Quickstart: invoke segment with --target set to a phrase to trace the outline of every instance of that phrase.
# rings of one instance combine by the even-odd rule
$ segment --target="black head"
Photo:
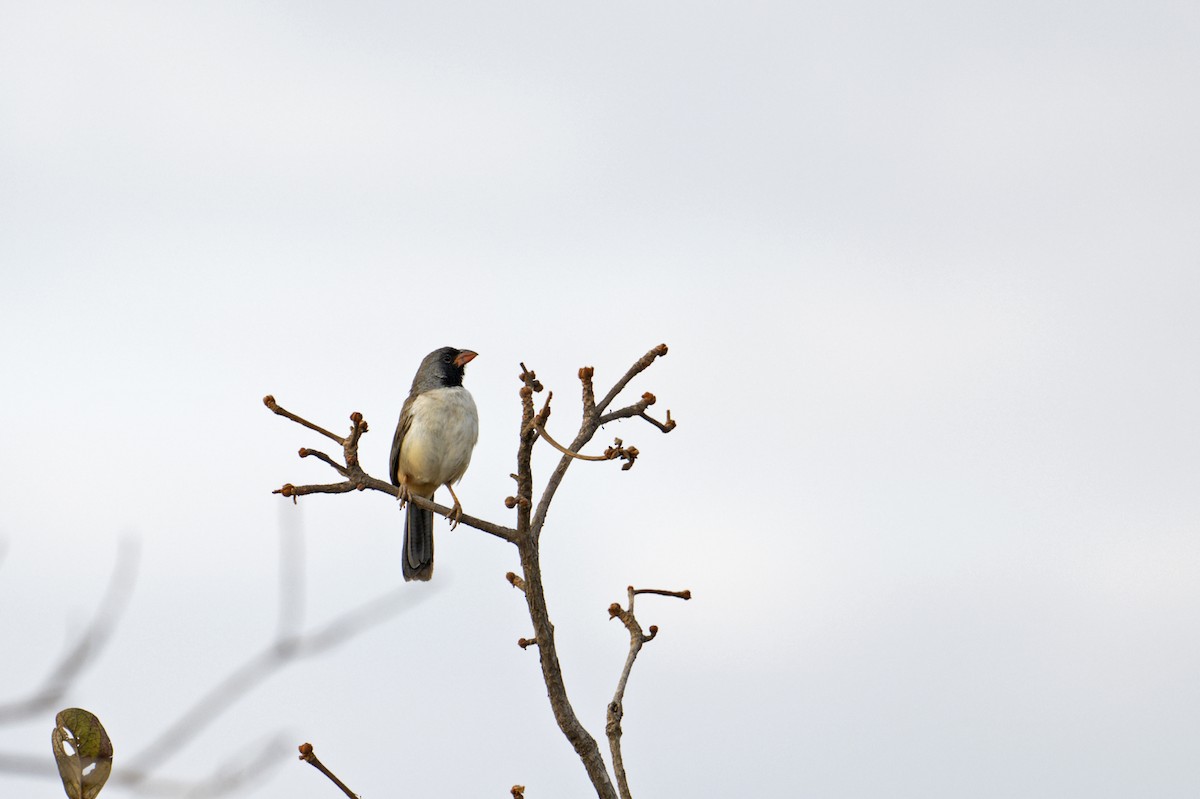
[[[466,364],[478,355],[473,351],[448,347],[444,347],[430,353],[425,357],[414,378],[412,387],[414,391],[421,391],[444,387],[462,386]]]

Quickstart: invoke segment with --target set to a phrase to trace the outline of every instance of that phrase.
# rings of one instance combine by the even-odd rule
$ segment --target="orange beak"
[[[454,365],[460,368],[464,366],[476,357],[477,357],[477,353],[469,350],[462,350],[454,360]]]

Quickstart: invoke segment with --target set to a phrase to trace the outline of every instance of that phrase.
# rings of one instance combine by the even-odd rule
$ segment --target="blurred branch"
[[[621,751],[622,723],[624,713],[623,702],[628,680],[634,663],[644,643],[654,640],[658,632],[657,626],[651,625],[647,636],[643,631],[634,614],[634,601],[637,594],[653,594],[691,600],[691,590],[671,591],[656,589],[638,589],[631,586],[627,587],[628,598],[628,608],[623,608],[616,602],[609,607],[610,619],[619,618],[630,634],[630,648],[614,696],[607,709],[606,733],[609,741],[613,765],[622,799],[627,799],[631,797]]]
[[[290,663],[325,652],[417,605],[427,597],[427,593],[415,594],[400,586],[335,617],[324,625],[308,633],[277,638],[233,670],[203,695],[150,743],[125,761],[126,768],[146,775],[198,734],[235,702]]]
[[[281,767],[284,762],[283,756],[289,746],[283,733],[277,733],[256,748],[235,749],[235,755],[217,765],[209,776],[196,781],[186,781],[155,777],[144,772],[127,769],[117,769],[109,780],[109,784],[119,784],[143,796],[182,797],[189,799],[213,799],[230,794],[244,786],[263,783],[269,773]]]
[[[215,797],[225,795],[250,782],[261,782],[266,769],[278,766],[287,743],[278,735],[247,756],[241,752],[231,761],[220,765],[211,775],[194,782],[156,777],[153,773],[237,701],[291,662],[323,653],[387,621],[428,597],[426,591],[416,595],[399,587],[378,596],[303,634],[304,603],[303,542],[300,530],[284,531],[281,540],[280,606],[277,633],[268,645],[235,668],[138,752],[123,761],[109,780],[142,795]],[[10,722],[37,715],[58,704],[85,666],[92,662],[112,633],[134,583],[139,550],[137,540],[122,541],[109,586],[98,605],[97,615],[79,640],[69,648],[37,693],[0,707],[0,720]],[[48,777],[55,776],[54,761],[44,757],[0,752],[0,771]]]
[[[0,724],[5,724],[47,713],[55,709],[83,670],[95,660],[108,642],[127,603],[135,582],[140,554],[140,542],[133,537],[120,540],[115,563],[105,593],[95,602],[96,614],[74,643],[66,649],[40,687],[28,696],[0,705]]]

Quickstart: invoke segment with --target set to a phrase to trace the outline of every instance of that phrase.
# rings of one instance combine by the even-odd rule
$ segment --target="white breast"
[[[432,390],[418,396],[413,404],[411,424],[402,441],[399,459],[400,470],[408,477],[407,483],[413,488],[430,490],[447,483],[454,483],[461,479],[469,464],[474,446],[478,438],[478,413],[472,397],[465,388],[459,386]]]

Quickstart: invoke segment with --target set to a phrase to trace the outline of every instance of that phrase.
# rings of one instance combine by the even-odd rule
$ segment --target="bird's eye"
[[[448,354],[442,356],[442,362],[446,363],[450,363],[452,360],[451,356]]]

